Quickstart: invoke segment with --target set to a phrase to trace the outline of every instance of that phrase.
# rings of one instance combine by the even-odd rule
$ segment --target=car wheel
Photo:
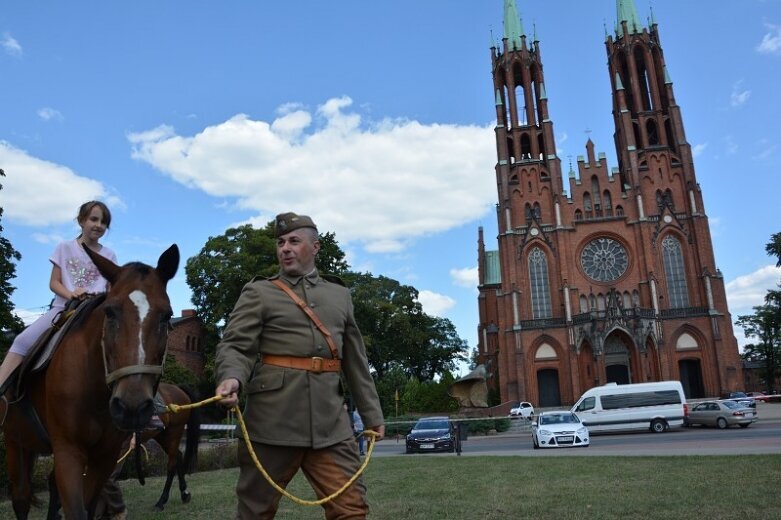
[[[728,426],[727,420],[722,417],[719,417],[717,421],[717,427],[720,429],[726,429]]]
[[[650,427],[651,431],[655,433],[661,433],[663,432],[667,429],[667,425],[665,421],[660,419],[656,419],[651,422]]]
[[[750,425],[748,424],[740,424],[739,426],[742,428],[746,428]]]

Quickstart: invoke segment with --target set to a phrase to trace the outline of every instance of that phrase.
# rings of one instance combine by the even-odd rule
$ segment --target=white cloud
[[[36,112],[38,116],[45,121],[56,120],[61,122],[64,118],[60,111],[53,108],[47,107],[43,107]]]
[[[781,280],[781,269],[772,264],[763,267],[753,272],[746,275],[740,276],[726,284],[725,288],[730,311],[733,315],[749,313],[752,311],[752,307],[764,304],[764,299],[769,289],[778,289],[778,284]]]
[[[64,240],[63,236],[56,234],[32,233],[31,236],[34,241],[38,243],[45,244],[58,244]]]
[[[762,148],[759,152],[753,156],[753,159],[758,160],[762,160],[766,159],[774,154],[779,145],[773,143],[767,139],[761,139],[758,144]]]
[[[46,312],[46,309],[17,309],[19,308],[13,310],[13,313],[22,320],[25,326],[29,325]]]
[[[477,288],[479,280],[478,277],[478,269],[476,265],[475,267],[458,269],[451,269],[449,272],[452,280],[454,284],[461,287],[478,289]]]
[[[724,139],[725,143],[725,148],[728,154],[729,155],[733,155],[737,153],[739,149],[738,143],[736,143],[731,135],[726,135]]]
[[[743,81],[741,80],[734,84],[730,99],[731,106],[738,107],[744,105],[748,100],[751,94],[751,90],[744,89],[742,85]]]
[[[21,46],[16,39],[15,39],[8,33],[4,33],[2,38],[0,41],[0,45],[6,53],[12,56],[19,57],[23,55],[23,50]]]
[[[418,301],[421,305],[424,311],[428,314],[439,317],[444,317],[447,311],[455,305],[456,301],[451,297],[430,291],[426,290],[420,290],[418,297]]]
[[[695,158],[701,155],[707,147],[709,145],[706,143],[699,143],[701,144],[697,144],[692,147],[692,154]]]
[[[767,23],[765,25],[770,31],[763,36],[762,40],[756,49],[759,53],[768,54],[781,54],[781,26]]]
[[[98,181],[77,175],[67,167],[36,158],[4,141],[0,141],[0,163],[6,175],[2,180],[3,188],[0,192],[0,205],[4,210],[4,217],[27,226],[42,226],[74,222],[78,208],[85,200],[96,199],[104,200],[112,207],[120,203],[117,198],[109,196],[104,186]]]
[[[242,113],[190,137],[176,135],[172,127],[164,125],[145,132],[129,135],[133,158],[146,162],[181,184],[198,189],[214,197],[235,198],[238,207],[270,216],[290,209],[310,214],[322,229],[336,232],[341,244],[358,239],[372,252],[395,252],[403,250],[411,239],[457,227],[477,219],[492,207],[496,196],[491,177],[496,158],[492,126],[425,125],[415,121],[386,119],[378,122],[363,122],[359,114],[350,110],[352,100],[347,97],[328,99],[313,115],[297,104],[287,104],[277,111],[281,116],[272,122],[254,121]]]

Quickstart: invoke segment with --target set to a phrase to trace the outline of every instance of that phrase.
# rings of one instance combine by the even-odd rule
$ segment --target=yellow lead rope
[[[318,500],[307,500],[296,497],[277,484],[263,467],[252,446],[243,416],[239,408],[236,406],[230,409],[236,414],[247,449],[251,457],[257,468],[271,486],[280,493],[299,505],[316,506],[329,502],[344,493],[360,476],[365,470],[371,458],[378,433],[370,430],[366,430],[361,434],[368,437],[368,449],[364,460],[362,464],[356,472],[342,487],[330,495]],[[184,410],[198,407],[218,401],[222,400],[224,396],[217,395],[203,401],[187,405],[168,404],[167,408],[170,412],[175,413]]]

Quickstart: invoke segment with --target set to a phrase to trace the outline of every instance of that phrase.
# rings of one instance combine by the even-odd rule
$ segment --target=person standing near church
[[[245,286],[233,310],[217,350],[216,365],[217,394],[225,396],[221,403],[226,406],[236,406],[240,391],[247,395],[245,418],[253,448],[263,466],[276,483],[284,489],[300,468],[320,499],[340,489],[359,469],[361,462],[348,415],[343,410],[344,399],[340,392],[341,374],[364,423],[382,439],[385,429],[381,406],[369,368],[363,341],[355,321],[350,293],[338,278],[319,273],[314,264],[320,245],[318,231],[310,216],[285,213],[276,216],[275,231],[280,272],[269,279],[255,278]],[[239,519],[269,519],[275,516],[281,496],[261,475],[242,441],[238,449],[240,472],[237,489]],[[361,477],[337,498],[323,505],[327,519],[363,519],[368,513],[365,485]]]

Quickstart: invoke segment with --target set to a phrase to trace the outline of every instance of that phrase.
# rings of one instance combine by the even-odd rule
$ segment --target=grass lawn
[[[366,475],[373,520],[434,519],[617,519],[777,519],[781,519],[781,455],[645,457],[453,457],[424,455],[380,458],[371,462]],[[228,520],[234,518],[236,469],[191,474],[188,480],[194,500],[183,505],[174,489],[166,510],[159,514],[151,510],[162,489],[162,478],[148,478],[144,488],[135,481],[122,481],[130,519]],[[277,518],[296,520],[323,519],[321,507],[303,507],[283,497]],[[302,498],[315,498],[304,478],[299,473],[289,489]],[[14,518],[8,501],[0,503],[0,518]],[[44,519],[45,509],[32,511],[31,520]]]

